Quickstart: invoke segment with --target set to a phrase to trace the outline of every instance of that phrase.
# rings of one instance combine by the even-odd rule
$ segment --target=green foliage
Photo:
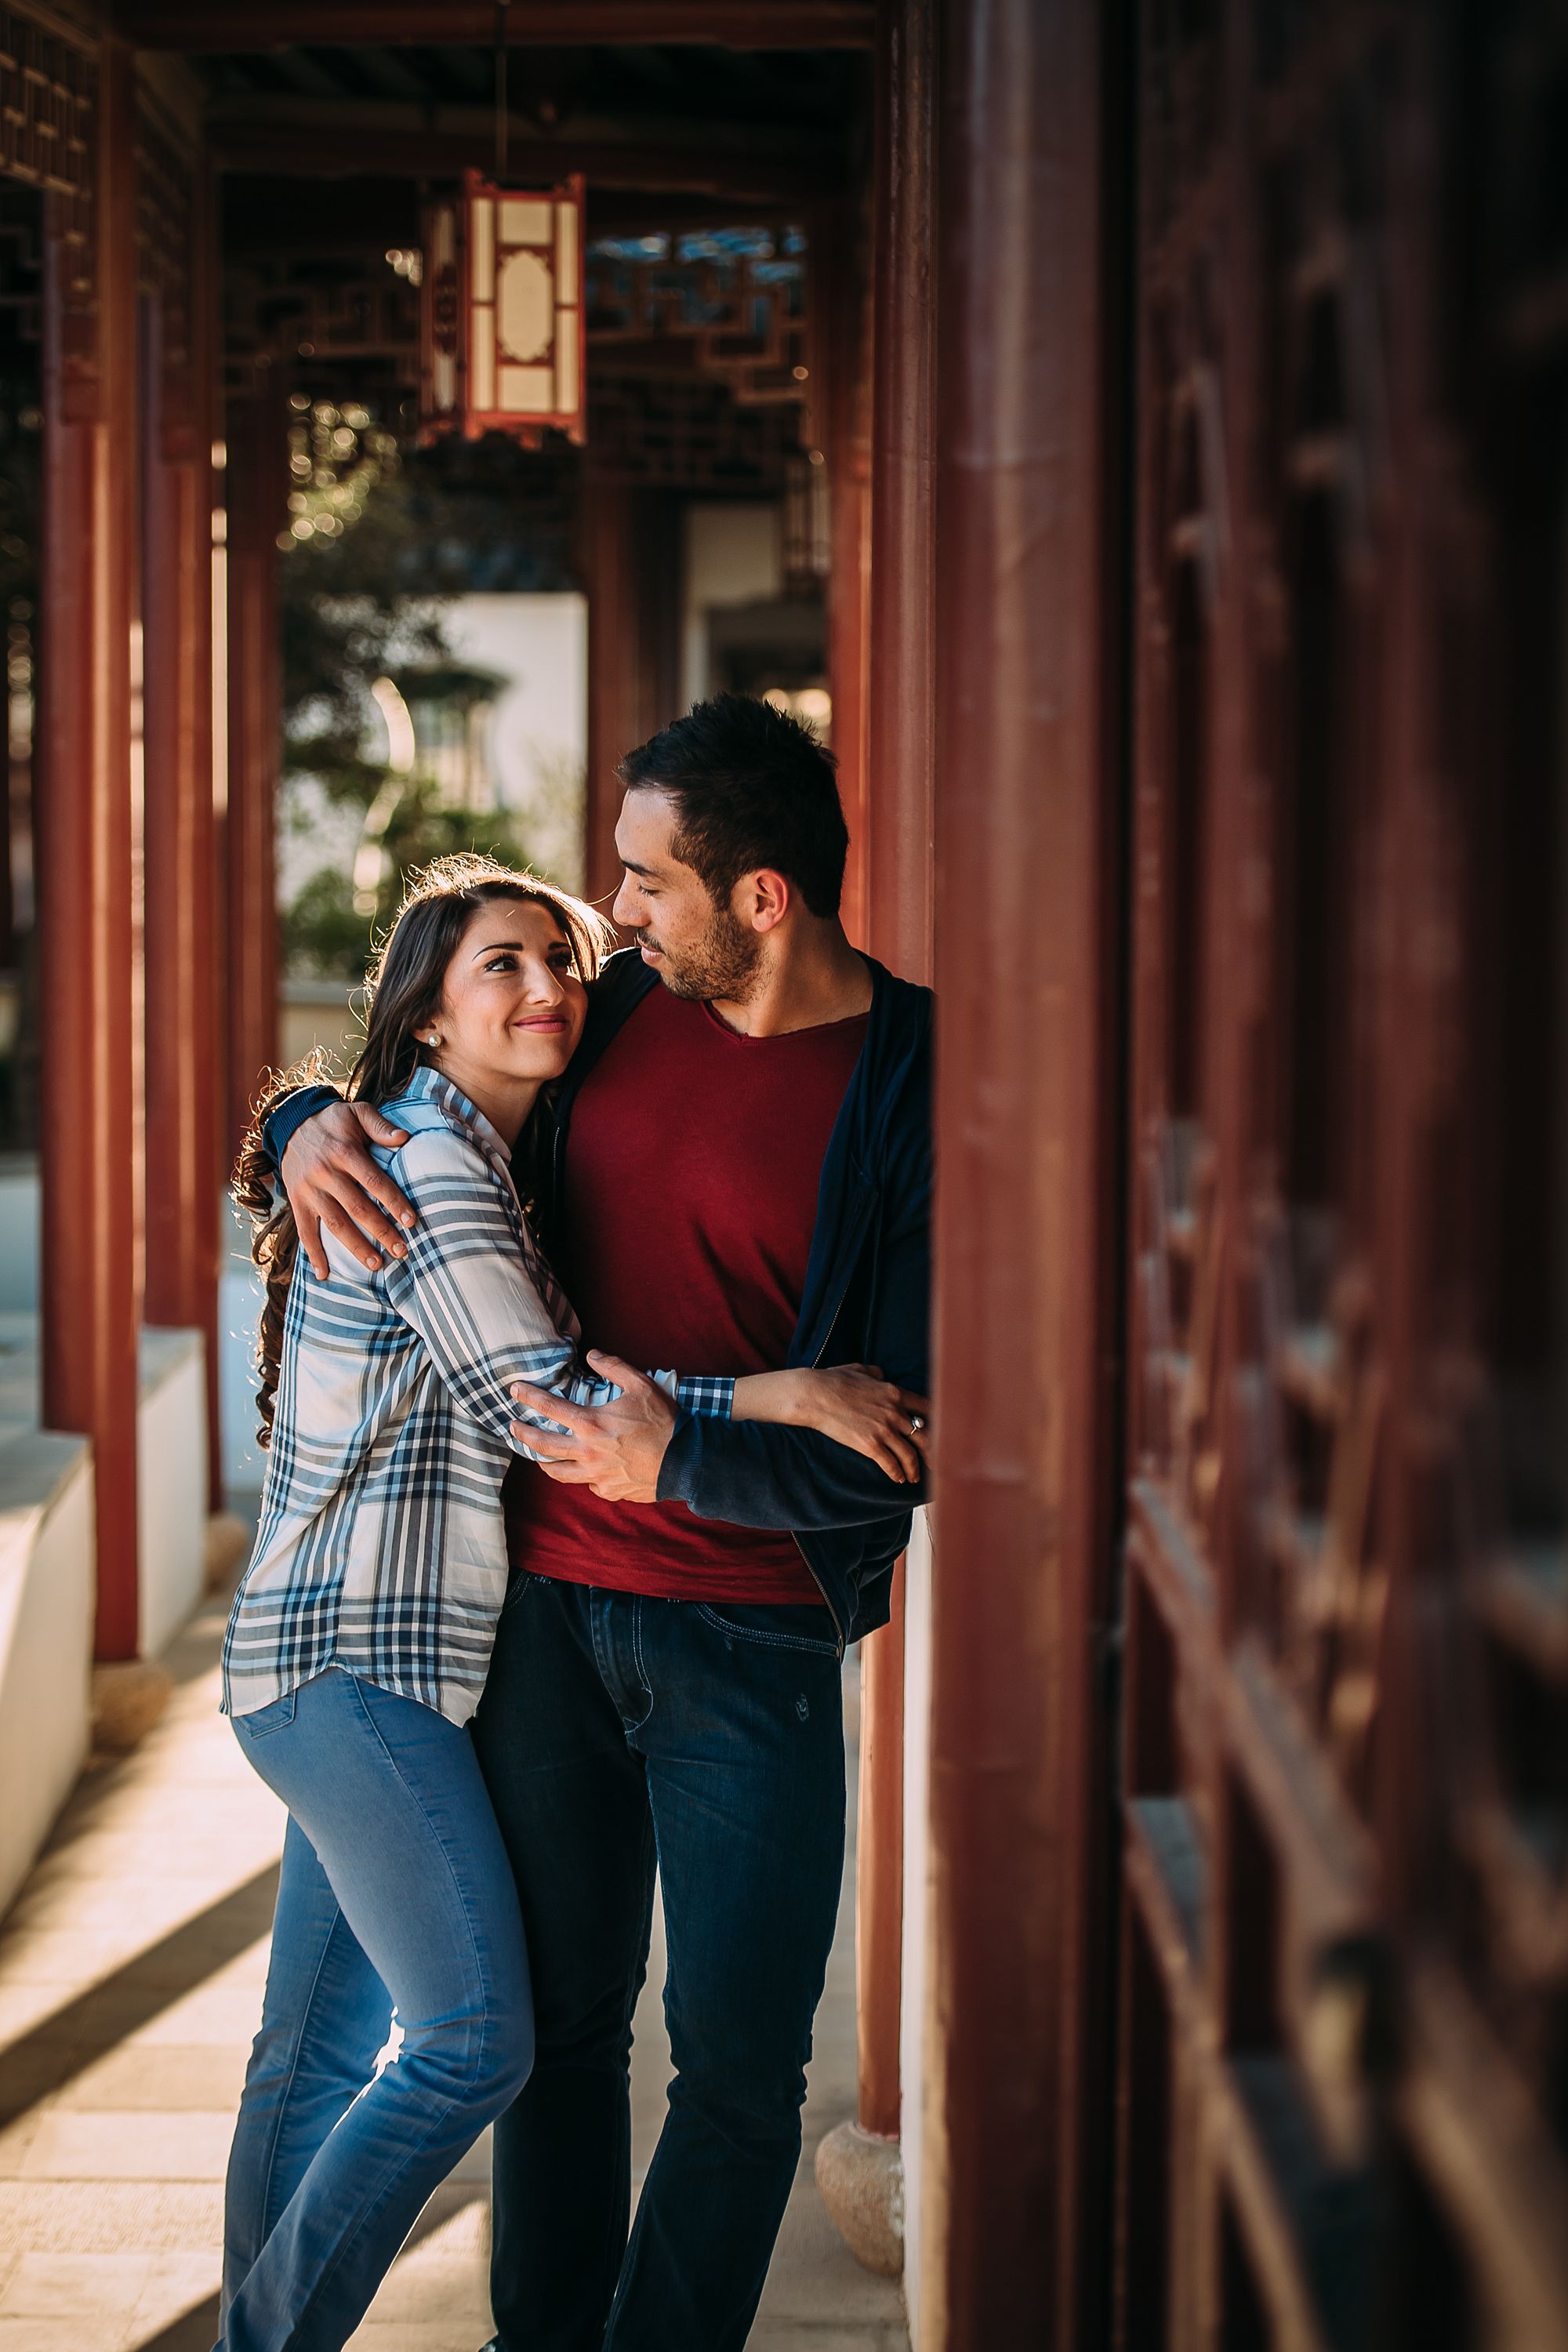
[[[282,914],[281,944],[286,968],[298,976],[362,979],[368,961],[370,921],[354,908],[352,877],[339,867],[321,867],[311,876]]]
[[[283,917],[282,940],[287,967],[298,975],[357,982],[363,979],[374,940],[388,928],[396,912],[409,872],[438,857],[458,852],[480,851],[522,867],[530,863],[527,849],[510,811],[479,812],[446,805],[430,782],[412,780],[388,823],[382,845],[381,871],[373,908],[357,905],[352,876],[338,866],[320,868],[304,886]]]
[[[442,625],[445,604],[468,591],[555,590],[573,585],[575,454],[561,446],[528,453],[503,436],[447,439],[430,451],[399,451],[368,409],[318,401],[301,412],[290,432],[291,522],[279,557],[287,822],[298,835],[321,827],[324,809],[337,812],[336,843],[368,814],[392,772],[364,750],[381,738],[370,690],[377,677],[391,676],[409,704],[434,698],[463,709],[500,682],[459,665]],[[352,851],[311,873],[282,917],[286,966],[295,976],[362,977],[374,930],[391,920],[408,869],[452,850],[486,849],[514,864],[531,862],[511,814],[446,807],[430,780],[413,777],[381,837],[381,873],[374,911],[355,905]]]
[[[279,589],[286,771],[285,823],[305,834],[320,824],[321,802],[363,822],[393,772],[364,751],[375,714],[370,688],[390,675],[409,701],[439,700],[465,708],[502,682],[459,663],[443,628],[443,604],[477,583],[476,567],[491,585],[497,550],[516,541],[517,522],[505,497],[516,458],[506,447],[478,461],[465,456],[452,482],[452,466],[395,470],[395,457],[378,466],[347,522],[333,520],[280,552]],[[356,981],[363,976],[374,936],[393,919],[408,870],[450,852],[478,849],[525,866],[529,853],[510,813],[447,806],[432,781],[412,776],[380,836],[380,875],[373,908],[355,898],[352,854],[313,872],[281,915],[285,967],[295,975]],[[296,503],[331,504],[331,468],[318,467]],[[323,412],[327,426],[336,426],[340,411]]]
[[[369,687],[393,667],[452,661],[437,604],[387,597],[323,593],[314,583],[314,551],[284,560],[280,612],[286,761],[291,772],[314,776],[331,800],[371,804],[387,772],[384,765],[365,758],[362,744],[373,712]]]

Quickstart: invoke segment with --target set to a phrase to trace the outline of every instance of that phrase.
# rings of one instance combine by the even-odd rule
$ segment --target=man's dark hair
[[[839,908],[848,841],[836,780],[836,761],[806,725],[765,701],[728,692],[703,702],[624,757],[616,772],[626,787],[657,790],[668,794],[679,812],[673,854],[699,874],[716,905],[725,906],[743,874],[767,866],[795,883],[813,914],[832,917]]]

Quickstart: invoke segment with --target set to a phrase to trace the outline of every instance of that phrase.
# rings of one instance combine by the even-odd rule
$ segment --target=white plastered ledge
[[[0,1312],[0,1913],[9,1903],[64,1802],[88,1754],[95,1574],[91,1447],[83,1437],[39,1429],[38,1321],[30,1313]],[[200,1332],[160,1329],[142,1332],[139,1352],[138,1510],[141,1570],[138,1643],[142,1657],[155,1657],[183,1624],[204,1595],[206,1516],[206,1424],[204,1350]]]
[[[85,1439],[0,1424],[0,1913],[8,1906],[75,1781],[88,1752],[94,1584],[93,1492],[90,1451]]]

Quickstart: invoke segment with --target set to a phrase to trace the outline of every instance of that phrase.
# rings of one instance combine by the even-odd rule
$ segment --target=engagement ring
[[[910,1435],[918,1434],[926,1426],[924,1417],[917,1413],[910,1416]]]

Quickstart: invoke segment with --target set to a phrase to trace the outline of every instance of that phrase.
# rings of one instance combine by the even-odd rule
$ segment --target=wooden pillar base
[[[173,1695],[174,1680],[168,1669],[151,1661],[134,1660],[98,1665],[93,1671],[91,1684],[92,1743],[95,1749],[121,1752],[135,1747],[163,1716]]]
[[[904,2179],[900,2140],[874,2135],[849,2120],[831,2130],[818,2146],[815,2168],[817,2187],[832,2220],[852,2252],[864,2266],[883,2276],[901,2276],[904,2265]]]
[[[252,1541],[252,1529],[234,1513],[217,1512],[207,1517],[205,1543],[205,1583],[207,1592],[232,1595],[249,1554]]]

